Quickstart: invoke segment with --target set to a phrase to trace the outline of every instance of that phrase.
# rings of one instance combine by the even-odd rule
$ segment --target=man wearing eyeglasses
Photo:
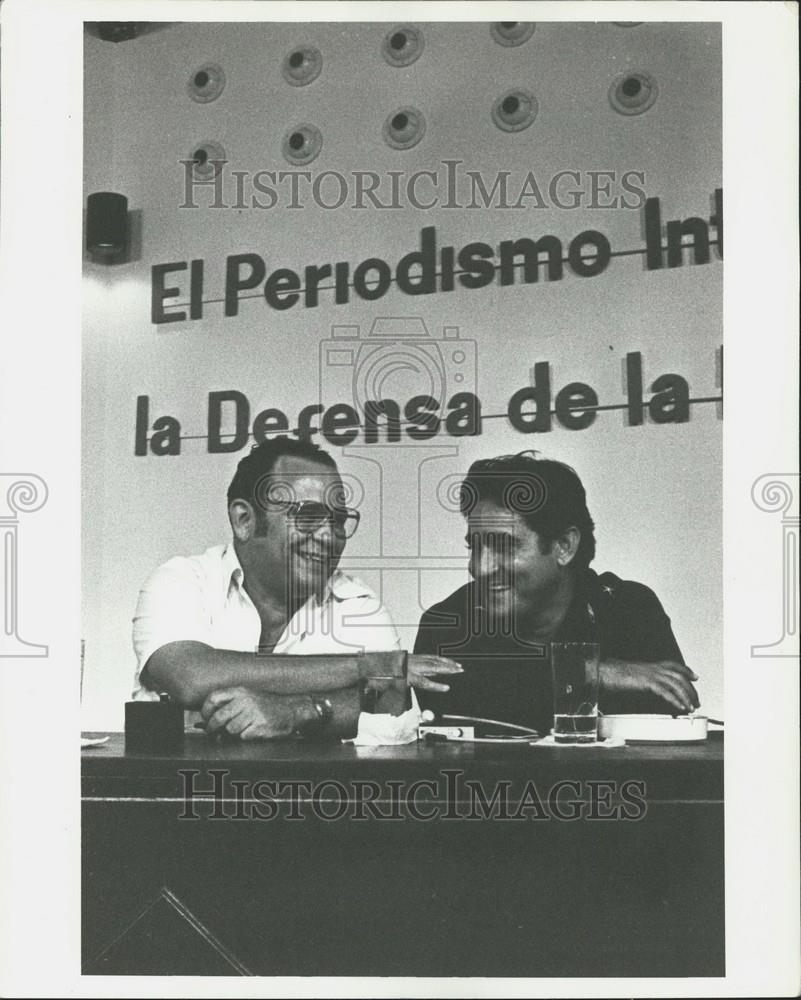
[[[136,698],[152,698],[164,691],[187,709],[200,711],[207,734],[226,734],[246,740],[273,738],[297,733],[352,736],[365,725],[374,740],[381,740],[380,718],[386,718],[387,742],[414,731],[418,713],[409,703],[407,686],[445,693],[447,676],[462,671],[455,662],[429,654],[406,656],[386,610],[368,586],[337,568],[347,541],[359,524],[359,512],[347,506],[344,487],[333,458],[314,444],[280,436],[257,445],[240,463],[228,490],[228,513],[234,539],[195,557],[171,559],[153,573],[141,590],[134,620],[133,640],[138,662]],[[360,714],[368,691],[376,717],[366,721]]]
[[[598,574],[589,567],[595,555],[594,524],[587,507],[584,487],[574,470],[560,462],[537,458],[532,451],[474,462],[461,486],[460,508],[465,520],[471,582],[422,614],[414,651],[452,657],[465,668],[448,693],[422,692],[421,706],[438,712],[486,717],[548,731],[553,721],[548,651],[551,641],[600,643],[600,709],[605,712],[688,713],[699,705],[693,681],[699,678],[686,666],[663,607],[653,591],[637,582],[622,580],[611,573]]]

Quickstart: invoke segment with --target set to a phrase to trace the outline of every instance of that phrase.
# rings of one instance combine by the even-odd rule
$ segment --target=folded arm
[[[317,704],[320,700],[311,695],[292,695],[260,694],[243,686],[215,690],[205,700],[202,707],[203,723],[198,724],[210,737],[226,735],[246,741],[281,738],[299,732],[307,734],[312,733],[320,738],[349,737],[357,733],[360,710],[359,693],[357,687],[334,692],[324,698],[331,716],[321,720]]]
[[[154,572],[141,590],[134,621],[133,642],[139,665],[137,683],[148,690],[167,693],[186,709],[202,710],[212,694],[223,695],[235,689],[240,707],[248,700],[248,712],[268,716],[248,732],[296,731],[316,713],[312,696],[329,698],[335,711],[326,728],[331,734],[354,731],[359,707],[360,682],[379,677],[402,678],[404,661],[408,686],[435,691],[447,691],[446,676],[462,669],[452,661],[435,656],[408,656],[402,651],[390,618],[374,597],[349,602],[352,621],[347,623],[347,645],[332,640],[333,652],[309,654],[267,654],[216,647],[206,584],[189,561],[178,558],[170,561]],[[404,710],[408,694],[394,685],[376,682],[378,691],[375,712],[397,715]]]

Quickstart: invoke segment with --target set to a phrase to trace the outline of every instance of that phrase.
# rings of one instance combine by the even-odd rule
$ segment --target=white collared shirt
[[[232,544],[210,547],[203,555],[172,558],[153,572],[141,589],[133,622],[133,643],[137,661],[133,698],[140,700],[156,699],[158,694],[142,687],[139,679],[141,672],[151,655],[162,646],[174,641],[198,641],[214,648],[256,653],[261,633],[261,618],[244,586],[244,573]],[[399,638],[387,611],[372,590],[356,578],[336,569],[321,600],[312,595],[291,619],[273,650],[277,654],[340,654],[400,649]]]

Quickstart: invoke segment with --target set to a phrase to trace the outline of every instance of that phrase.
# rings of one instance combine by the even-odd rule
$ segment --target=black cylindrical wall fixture
[[[90,195],[87,200],[86,247],[92,260],[96,263],[108,264],[121,262],[127,254],[129,229],[128,220],[128,199],[121,194],[110,192],[98,192]]]

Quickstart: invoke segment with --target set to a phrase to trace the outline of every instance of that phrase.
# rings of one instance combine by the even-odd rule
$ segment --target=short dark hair
[[[279,458],[286,456],[296,457],[316,462],[337,472],[336,462],[330,454],[311,441],[292,438],[285,435],[279,435],[254,445],[251,450],[238,464],[237,469],[227,491],[227,501],[229,505],[236,499],[245,500],[254,506],[257,517],[261,522],[263,511],[263,503],[259,502],[260,492],[260,485],[273,470]]]
[[[579,529],[581,537],[575,560],[577,568],[587,568],[595,556],[594,523],[587,507],[585,490],[577,473],[569,466],[558,461],[539,458],[535,451],[525,451],[512,455],[504,455],[474,462],[461,485],[459,499],[461,512],[465,518],[479,501],[486,500],[522,516],[528,527],[538,533],[545,552],[571,526]]]

